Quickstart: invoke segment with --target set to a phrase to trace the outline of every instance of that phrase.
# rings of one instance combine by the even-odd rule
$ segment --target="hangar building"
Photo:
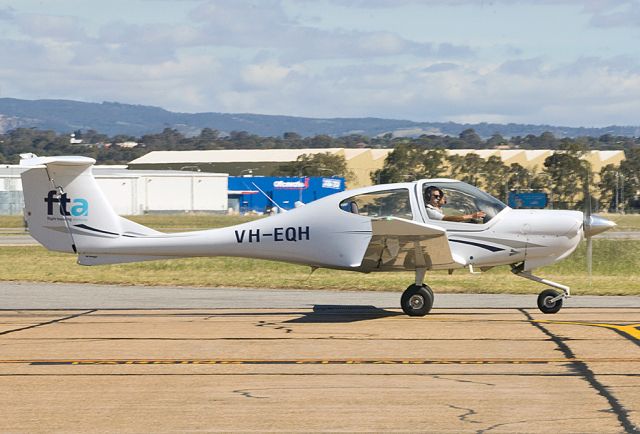
[[[393,149],[350,148],[314,148],[312,149],[266,149],[232,150],[180,151],[153,151],[129,163],[130,169],[195,169],[205,171],[223,172],[238,176],[251,171],[256,175],[271,176],[277,175],[277,169],[281,164],[294,161],[302,154],[329,153],[343,155],[350,170],[354,171],[355,179],[349,183],[348,188],[354,188],[371,185],[371,174],[384,166],[385,158]],[[447,150],[449,155],[465,155],[473,152],[485,159],[494,156],[499,156],[506,165],[517,163],[530,170],[538,172],[543,169],[544,160],[554,152],[553,150],[511,150],[489,149],[483,150],[465,149]],[[619,165],[624,159],[624,151],[591,151],[583,157],[590,162],[595,173],[608,164]]]
[[[157,169],[168,170],[195,169],[204,171],[223,172],[238,176],[251,172],[255,175],[268,176],[277,176],[277,168],[284,163],[295,161],[301,154],[330,153],[344,156],[350,169],[355,173],[355,179],[348,184],[349,188],[371,185],[370,174],[377,169],[382,167],[389,150],[385,149],[355,148],[315,148],[311,149],[266,149],[232,150],[178,151],[153,151],[129,163],[130,169]]]
[[[136,215],[154,212],[182,212],[187,211],[226,212],[228,208],[227,199],[227,174],[175,171],[128,171],[125,166],[94,166],[94,175],[99,185],[116,212],[121,215]],[[9,215],[21,214],[24,206],[20,173],[26,169],[16,165],[8,166],[0,166],[0,214]]]

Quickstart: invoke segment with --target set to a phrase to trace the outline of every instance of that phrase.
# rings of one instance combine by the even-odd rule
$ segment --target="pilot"
[[[472,214],[446,216],[441,208],[446,202],[446,198],[443,190],[435,186],[430,186],[426,188],[425,193],[426,211],[429,218],[434,220],[438,220],[458,222],[473,222],[477,219],[482,219],[486,214],[482,211],[478,211]]]

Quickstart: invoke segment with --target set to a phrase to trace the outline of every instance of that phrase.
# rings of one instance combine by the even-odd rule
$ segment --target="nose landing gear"
[[[570,297],[570,288],[564,285],[545,279],[533,275],[529,272],[523,271],[523,264],[519,264],[518,266],[513,266],[511,271],[516,275],[536,282],[545,284],[563,291],[561,292],[548,288],[542,291],[539,295],[537,300],[537,304],[540,311],[546,314],[555,314],[562,308],[563,300]]]
[[[552,289],[546,289],[541,292],[538,297],[537,302],[538,307],[543,313],[548,314],[552,314],[556,313],[562,308],[564,295]]]

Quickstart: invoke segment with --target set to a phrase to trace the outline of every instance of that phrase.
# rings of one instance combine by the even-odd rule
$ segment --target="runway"
[[[635,297],[603,297],[597,307],[569,307],[554,315],[543,315],[527,303],[536,298],[503,298],[502,307],[448,307],[455,299],[445,300],[425,318],[407,318],[396,307],[398,294],[246,290],[224,290],[221,299],[210,295],[218,290],[199,289],[201,307],[169,308],[169,290],[154,300],[152,290],[109,286],[1,284],[1,303],[22,290],[21,304],[0,311],[0,394],[3,404],[1,432],[350,431],[523,432],[637,432],[640,425],[640,305]],[[194,288],[173,288],[174,302],[184,305],[193,304]],[[67,303],[84,289],[76,309],[51,307]],[[252,306],[259,291],[264,292],[263,309]],[[466,296],[468,306],[482,300],[481,296]],[[213,306],[216,300],[226,300],[224,306]],[[108,288],[116,295],[109,303]],[[577,298],[576,305],[590,304]],[[281,293],[293,294],[288,300]]]

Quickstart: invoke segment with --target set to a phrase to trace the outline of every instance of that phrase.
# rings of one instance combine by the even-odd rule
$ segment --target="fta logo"
[[[54,207],[54,203],[59,203],[60,214],[64,216],[70,216],[79,217],[88,215],[88,200],[79,198],[77,199],[72,199],[68,198],[66,193],[58,195],[55,190],[50,190],[44,200],[47,205],[47,215],[53,215]]]

